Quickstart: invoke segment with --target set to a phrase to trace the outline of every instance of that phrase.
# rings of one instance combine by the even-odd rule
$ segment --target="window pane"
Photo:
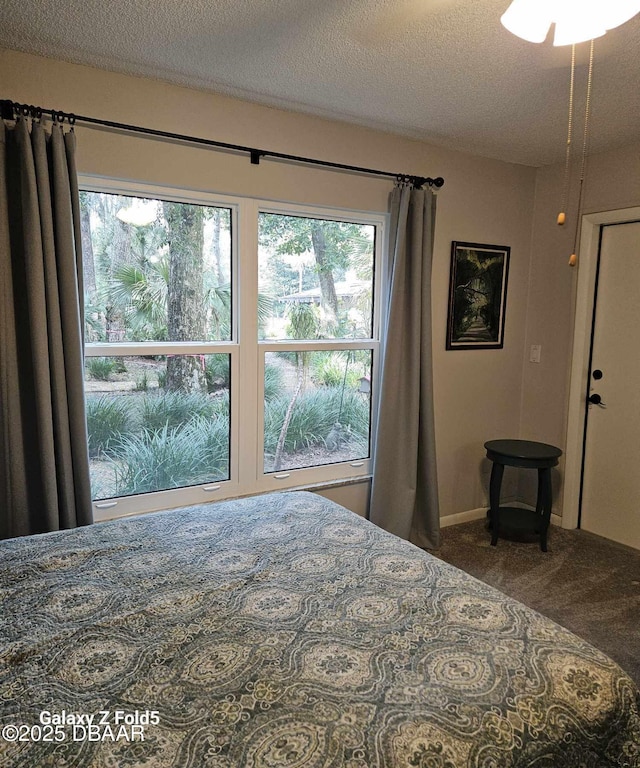
[[[350,350],[346,351],[283,352],[265,353],[264,409],[264,472],[270,472],[316,466],[368,458],[370,442],[370,391],[372,350]]]
[[[261,213],[259,217],[259,296],[260,339],[372,338],[372,309],[375,226],[268,213]]]
[[[87,341],[115,342],[128,341],[190,341],[230,339],[231,319],[231,210],[227,209],[95,192],[80,192],[85,301],[85,333]]]
[[[85,363],[85,388],[92,496],[99,499],[156,491],[229,479],[230,415],[230,356],[226,354],[176,355],[164,357],[87,357]],[[203,381],[205,386],[183,390],[174,385],[186,377],[192,382]]]

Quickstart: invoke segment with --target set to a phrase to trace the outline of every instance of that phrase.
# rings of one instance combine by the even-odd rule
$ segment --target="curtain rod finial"
[[[14,103],[10,100],[0,100],[0,118],[4,120],[13,120],[14,116]]]

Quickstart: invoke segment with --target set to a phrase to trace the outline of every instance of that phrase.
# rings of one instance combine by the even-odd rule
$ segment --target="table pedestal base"
[[[503,506],[499,507],[500,525],[500,538],[523,543],[532,543],[540,540],[540,530],[543,524],[542,516],[534,510],[519,507]],[[487,530],[491,531],[490,509],[487,509]]]

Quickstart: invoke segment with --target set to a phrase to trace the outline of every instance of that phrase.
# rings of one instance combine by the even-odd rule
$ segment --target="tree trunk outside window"
[[[311,236],[317,268],[323,303],[326,309],[332,313],[334,321],[337,319],[338,311],[338,304],[333,275],[331,261],[327,259],[325,234],[321,226],[314,226],[311,232]]]
[[[202,207],[176,203],[164,202],[163,208],[168,227],[169,243],[168,324],[168,341],[195,341],[205,339],[205,311],[203,299],[203,263],[204,217]],[[167,357],[167,388],[172,391],[193,392],[207,392],[204,358],[198,355],[188,356],[181,355]]]

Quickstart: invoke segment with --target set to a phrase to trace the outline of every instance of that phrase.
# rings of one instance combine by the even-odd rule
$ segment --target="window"
[[[259,291],[268,298],[261,327],[262,347],[265,351],[264,466],[265,473],[369,458],[370,450],[370,391],[372,352],[353,341],[341,348],[333,347],[333,340],[371,339],[372,327],[375,226],[367,224],[261,212],[259,216]],[[287,351],[279,351],[277,342],[290,341]],[[315,346],[313,342],[329,339],[332,343]],[[277,396],[269,397],[272,388]]]
[[[85,301],[85,386],[91,478],[97,518],[152,510],[278,488],[299,487],[365,475],[370,472],[372,413],[378,359],[376,280],[384,216],[320,210],[253,201],[84,179],[81,197]]]

